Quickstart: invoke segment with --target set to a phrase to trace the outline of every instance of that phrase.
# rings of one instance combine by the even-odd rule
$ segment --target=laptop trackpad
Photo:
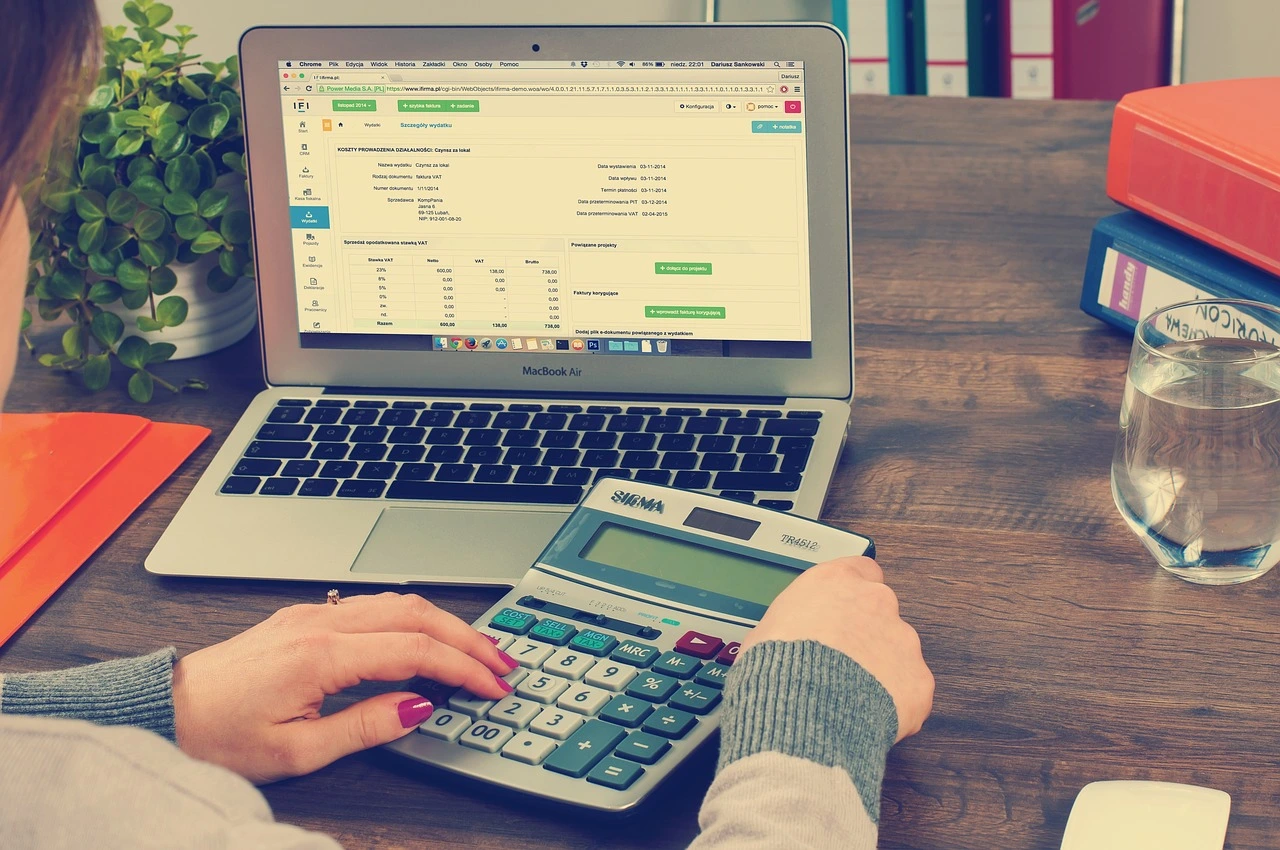
[[[351,568],[353,573],[377,573],[403,576],[406,582],[424,582],[513,586],[533,564],[567,517],[568,513],[504,510],[385,508]]]

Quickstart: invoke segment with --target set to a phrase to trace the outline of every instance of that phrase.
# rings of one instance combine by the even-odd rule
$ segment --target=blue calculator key
[[[657,647],[628,640],[624,642],[615,649],[610,656],[612,660],[624,662],[642,668],[646,668],[661,654],[661,650]]]
[[[721,700],[721,691],[717,688],[693,684],[689,684],[679,690],[670,698],[669,705],[676,708],[683,709],[698,715],[705,715],[715,708]]]
[[[570,647],[577,649],[594,656],[606,656],[618,643],[617,638],[611,635],[588,629],[584,629],[574,636],[570,643]]]
[[[645,672],[635,678],[626,690],[626,694],[644,699],[651,702],[665,702],[670,695],[682,684],[680,680],[673,677]]]
[[[568,623],[548,618],[539,621],[529,632],[529,637],[541,641],[557,646],[564,646],[576,633],[577,629]]]
[[[536,621],[536,617],[529,613],[510,608],[504,608],[495,615],[490,623],[490,627],[518,635],[523,635],[531,629]]]
[[[726,678],[730,670],[728,666],[718,663],[711,663],[704,666],[693,679],[696,683],[716,688],[722,688]]]
[[[622,758],[648,765],[656,763],[671,747],[670,742],[663,738],[644,732],[632,732],[618,747],[614,755]]]
[[[618,726],[598,720],[589,720],[566,740],[548,757],[543,766],[550,770],[580,779],[623,740],[627,734],[626,730]]]
[[[637,764],[610,757],[600,762],[586,777],[589,782],[617,790],[624,790],[628,788],[644,773],[644,769]]]
[[[691,678],[701,668],[701,662],[690,656],[675,652],[666,652],[653,665],[652,670],[655,672],[675,676],[682,679]]]
[[[697,719],[693,714],[670,707],[658,708],[652,715],[650,715],[642,726],[645,731],[670,739],[680,739],[696,724]]]
[[[602,710],[598,717],[631,728],[638,727],[648,716],[652,710],[652,706],[646,701],[627,695],[617,695]]]

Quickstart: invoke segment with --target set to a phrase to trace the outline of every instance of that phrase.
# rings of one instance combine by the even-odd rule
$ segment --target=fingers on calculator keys
[[[535,672],[526,677],[517,687],[516,691],[517,695],[546,704],[552,702],[571,685],[568,680],[558,677]]]
[[[467,728],[463,733],[460,739],[462,745],[490,753],[497,753],[516,733],[509,727],[489,721],[477,721]]]
[[[501,632],[488,627],[482,627],[477,630],[487,637],[493,642],[497,649],[504,651],[514,642],[515,638],[512,634]]]
[[[629,684],[639,672],[635,667],[610,660],[604,660],[596,663],[586,675],[585,680],[587,684],[611,691],[620,691]]]
[[[508,696],[492,707],[487,714],[488,720],[521,730],[528,726],[542,710],[541,704],[512,696]]]
[[[556,747],[555,742],[545,737],[527,732],[520,732],[508,741],[501,750],[501,756],[520,762],[532,765],[540,765]]]
[[[566,648],[557,651],[543,665],[544,670],[575,681],[579,680],[596,664],[596,658],[581,651]]]
[[[509,654],[523,667],[534,669],[541,667],[544,661],[554,653],[554,648],[544,644],[522,639],[514,642],[509,649]]]
[[[594,717],[610,700],[613,694],[601,689],[581,684],[575,684],[565,691],[557,700],[556,706]]]
[[[530,671],[526,668],[518,666],[506,675],[501,677],[505,681],[514,689],[517,686],[528,676]]]
[[[564,740],[581,726],[586,718],[578,714],[557,708],[546,708],[535,718],[530,727],[531,731],[559,740]]]
[[[471,724],[471,719],[467,716],[458,712],[436,710],[429,719],[419,726],[419,732],[432,737],[451,742],[456,741]]]
[[[489,710],[496,704],[496,700],[491,700],[476,696],[464,690],[459,690],[450,697],[447,704],[450,709],[454,711],[472,718],[480,718],[485,716]]]

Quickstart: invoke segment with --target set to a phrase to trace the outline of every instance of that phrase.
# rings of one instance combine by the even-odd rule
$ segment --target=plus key
[[[703,659],[713,658],[725,644],[722,639],[693,631],[688,631],[676,642],[675,651],[681,653]]]

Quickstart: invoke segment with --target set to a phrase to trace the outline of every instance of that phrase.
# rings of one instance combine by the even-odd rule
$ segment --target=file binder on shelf
[[[833,15],[835,23],[844,33],[849,45],[850,92],[856,94],[909,94],[908,78],[907,35],[905,0],[833,0]]]
[[[1131,211],[1102,218],[1094,229],[1084,276],[1080,304],[1083,311],[1131,333],[1139,320],[1157,309],[1184,301],[1219,297],[1242,298],[1280,306],[1280,279],[1147,217]]]
[[[996,0],[915,0],[911,12],[913,36],[914,93],[935,96],[993,96],[999,94],[997,47]]]

